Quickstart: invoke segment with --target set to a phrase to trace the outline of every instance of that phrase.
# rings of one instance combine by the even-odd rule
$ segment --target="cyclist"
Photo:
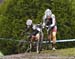
[[[57,49],[55,49],[56,41],[56,37],[57,29],[55,16],[55,15],[51,13],[53,12],[49,9],[46,9],[45,14],[43,17],[43,28],[45,25],[48,29],[48,40],[51,40],[51,38],[53,42],[52,43],[52,49],[55,50]]]
[[[35,40],[33,39],[38,40],[40,37],[40,33],[38,33],[42,30],[41,29],[38,25],[40,24],[33,24],[31,19],[28,19],[26,23],[27,27],[26,33],[28,30],[29,32],[30,27],[32,31],[29,38],[32,40]]]

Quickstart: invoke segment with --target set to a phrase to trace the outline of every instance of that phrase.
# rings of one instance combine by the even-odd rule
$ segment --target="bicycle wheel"
[[[40,35],[40,39],[38,40],[37,41],[36,49],[37,53],[41,53],[40,52],[42,49],[43,37],[43,32],[41,30]]]

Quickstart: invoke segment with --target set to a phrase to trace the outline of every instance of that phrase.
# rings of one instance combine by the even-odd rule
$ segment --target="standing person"
[[[52,50],[57,50],[55,49],[56,41],[56,36],[57,30],[56,21],[54,13],[53,15],[50,9],[46,9],[45,14],[43,17],[43,28],[45,25],[48,29],[48,40],[51,40],[51,38],[53,42],[52,43]]]

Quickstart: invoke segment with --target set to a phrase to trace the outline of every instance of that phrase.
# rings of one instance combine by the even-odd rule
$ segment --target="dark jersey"
[[[26,32],[30,32],[32,34],[30,35],[35,35],[41,31],[41,29],[40,25],[36,24],[31,25],[33,26],[28,27]]]
[[[52,18],[48,19],[45,19],[45,22],[47,26],[51,25],[52,23]]]

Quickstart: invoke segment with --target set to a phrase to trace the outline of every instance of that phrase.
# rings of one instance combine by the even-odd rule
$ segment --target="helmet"
[[[45,12],[45,13],[49,11],[50,11],[50,9],[46,9]]]
[[[45,14],[47,16],[51,16],[52,14],[51,10],[50,9],[46,9]]]
[[[26,21],[26,25],[30,25],[28,26],[32,25],[32,21],[33,20],[29,19]]]

